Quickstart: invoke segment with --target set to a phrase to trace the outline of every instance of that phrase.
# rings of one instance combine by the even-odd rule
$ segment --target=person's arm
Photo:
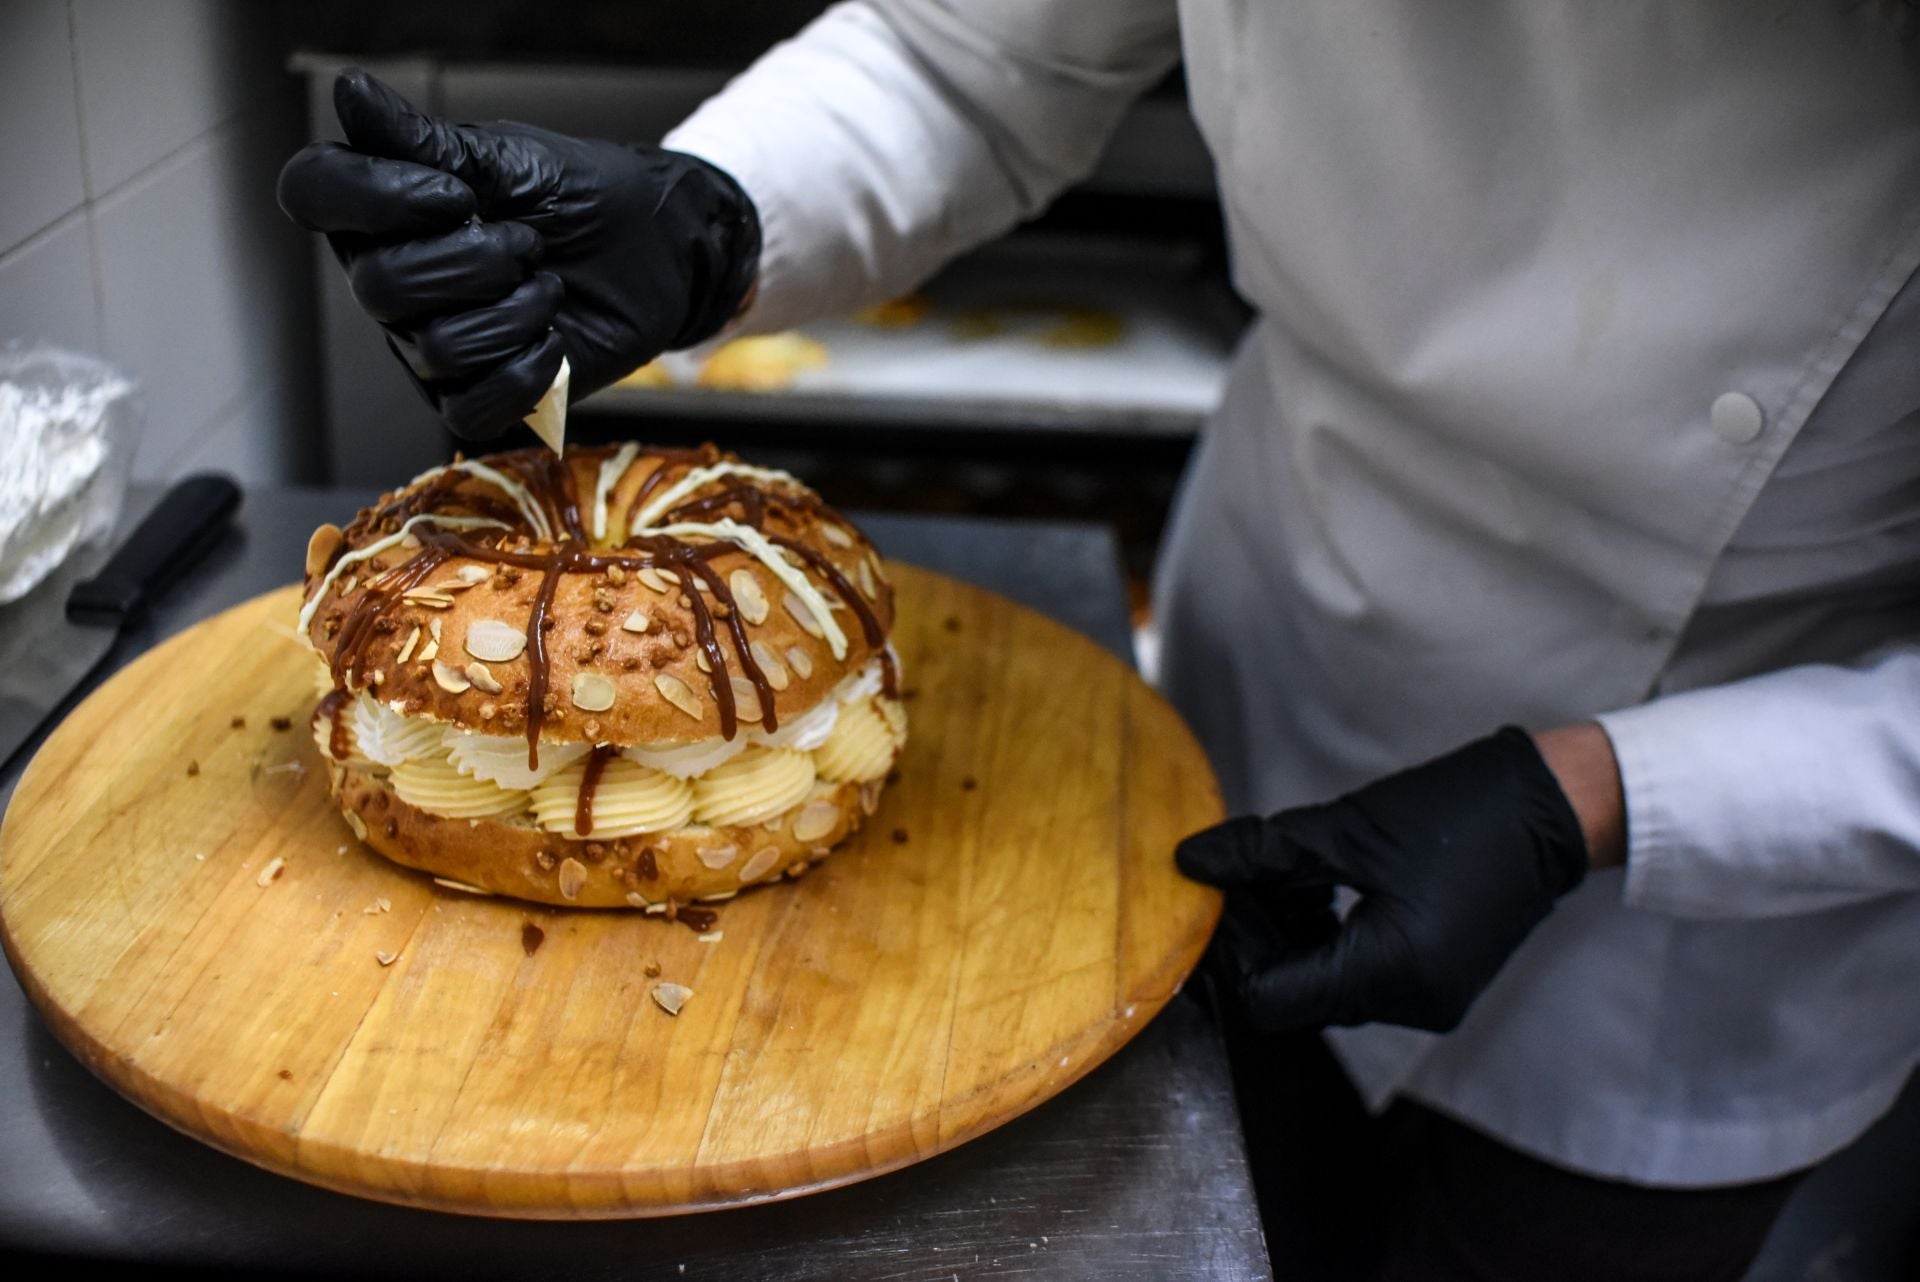
[[[1590,869],[1626,865],[1623,901],[1634,908],[1692,917],[1765,917],[1811,912],[1920,888],[1920,651],[1903,647],[1850,668],[1812,664],[1662,698],[1585,722],[1528,734],[1513,728],[1362,788],[1331,803],[1230,821],[1187,839],[1176,854],[1184,872],[1230,892],[1210,966],[1256,1023],[1274,1030],[1382,1021],[1435,1030],[1452,1029],[1530,931]],[[1331,912],[1333,886],[1350,886],[1361,895],[1344,920]]]
[[[1591,720],[1532,733],[1540,757],[1557,780],[1579,822],[1584,838],[1590,868],[1616,867],[1626,859],[1626,804],[1616,755],[1605,729]]]
[[[1920,892],[1920,651],[1903,647],[1882,652],[1856,666],[1804,665],[1709,688],[1666,696],[1599,717],[1617,757],[1626,806],[1626,904],[1687,917],[1765,917],[1813,912],[1886,894]]]
[[[705,159],[738,179],[759,211],[762,233],[759,284],[741,328],[765,332],[897,295],[917,285],[950,258],[1037,213],[1062,189],[1091,171],[1127,104],[1169,70],[1179,54],[1174,0],[1103,0],[1095,6],[1032,0],[859,0],[832,7],[792,40],[770,51],[663,140],[666,147]]]

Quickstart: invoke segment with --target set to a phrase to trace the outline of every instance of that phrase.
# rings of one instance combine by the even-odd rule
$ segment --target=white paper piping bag
[[[533,411],[523,421],[557,454],[563,454],[565,441],[570,375],[570,363],[565,356],[550,386]]]

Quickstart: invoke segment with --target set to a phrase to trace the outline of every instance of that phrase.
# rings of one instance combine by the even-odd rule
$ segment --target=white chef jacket
[[[1350,1072],[1376,1102],[1402,1092],[1571,1168],[1654,1184],[1701,1185],[1761,1178],[1809,1164],[1853,1138],[1890,1105],[1920,1054],[1920,649],[1920,284],[1920,78],[1900,5],[1679,3],[1158,0],[873,0],[837,7],[751,68],[666,140],[732,171],[760,207],[766,244],[752,325],[767,330],[904,291],[955,253],[1030,215],[1090,167],[1123,106],[1183,54],[1195,113],[1216,162],[1238,288],[1259,311],[1190,471],[1157,581],[1166,688],[1206,742],[1234,806],[1264,810],[1323,798],[1512,721],[1538,727],[1598,716],[1618,751],[1629,815],[1627,868],[1591,876],[1531,937],[1451,1035],[1372,1027],[1330,1033]]]

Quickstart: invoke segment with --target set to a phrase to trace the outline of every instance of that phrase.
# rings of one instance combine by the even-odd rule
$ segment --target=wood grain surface
[[[1216,895],[1177,876],[1169,857],[1175,840],[1221,815],[1211,770],[1179,718],[1121,663],[1086,639],[996,595],[896,563],[901,615],[896,628],[913,726],[899,776],[865,831],[800,880],[749,893],[722,907],[715,942],[641,914],[552,909],[451,891],[360,848],[330,802],[306,727],[312,661],[291,635],[296,589],[272,592],[198,625],[130,664],[74,711],[26,769],[0,831],[0,936],[21,983],[58,1037],[116,1089],[172,1126],[261,1166],[340,1191],[408,1205],[495,1216],[593,1218],[657,1215],[746,1204],[848,1183],[939,1153],[1031,1109],[1106,1059],[1165,1004],[1195,962],[1219,912]],[[677,1018],[649,998],[661,979],[694,989]]]

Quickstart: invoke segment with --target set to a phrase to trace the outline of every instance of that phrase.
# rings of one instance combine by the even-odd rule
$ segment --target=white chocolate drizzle
[[[765,468],[742,463],[724,461],[710,465],[691,468],[680,480],[669,485],[651,499],[634,517],[634,531],[660,532],[651,529],[651,523],[670,511],[684,498],[707,483],[728,475],[739,475],[751,479],[776,482],[802,487],[798,478],[782,470]]]
[[[591,522],[591,535],[597,542],[606,539],[608,499],[639,453],[638,443],[628,442],[620,447],[613,456],[601,463],[596,481]]]
[[[298,632],[307,633],[320,602],[344,568],[365,561],[402,542],[417,525],[428,522],[454,529],[468,529],[490,527],[506,529],[511,528],[501,521],[483,517],[466,517],[427,513],[408,518],[398,530],[359,549],[343,554],[322,578],[312,596],[303,606],[298,621]]]
[[[462,471],[498,488],[509,497],[527,521],[533,533],[539,538],[551,541],[554,537],[554,531],[545,511],[526,487],[514,479],[484,463],[474,460],[462,460],[454,463],[433,468],[417,476],[408,484],[410,488],[448,471]]]
[[[848,647],[847,638],[835,619],[826,599],[798,568],[793,565],[767,537],[759,531],[727,518],[711,523],[686,522],[648,529],[644,532],[678,538],[701,537],[734,543],[757,559],[811,609],[836,660],[844,660]]]

